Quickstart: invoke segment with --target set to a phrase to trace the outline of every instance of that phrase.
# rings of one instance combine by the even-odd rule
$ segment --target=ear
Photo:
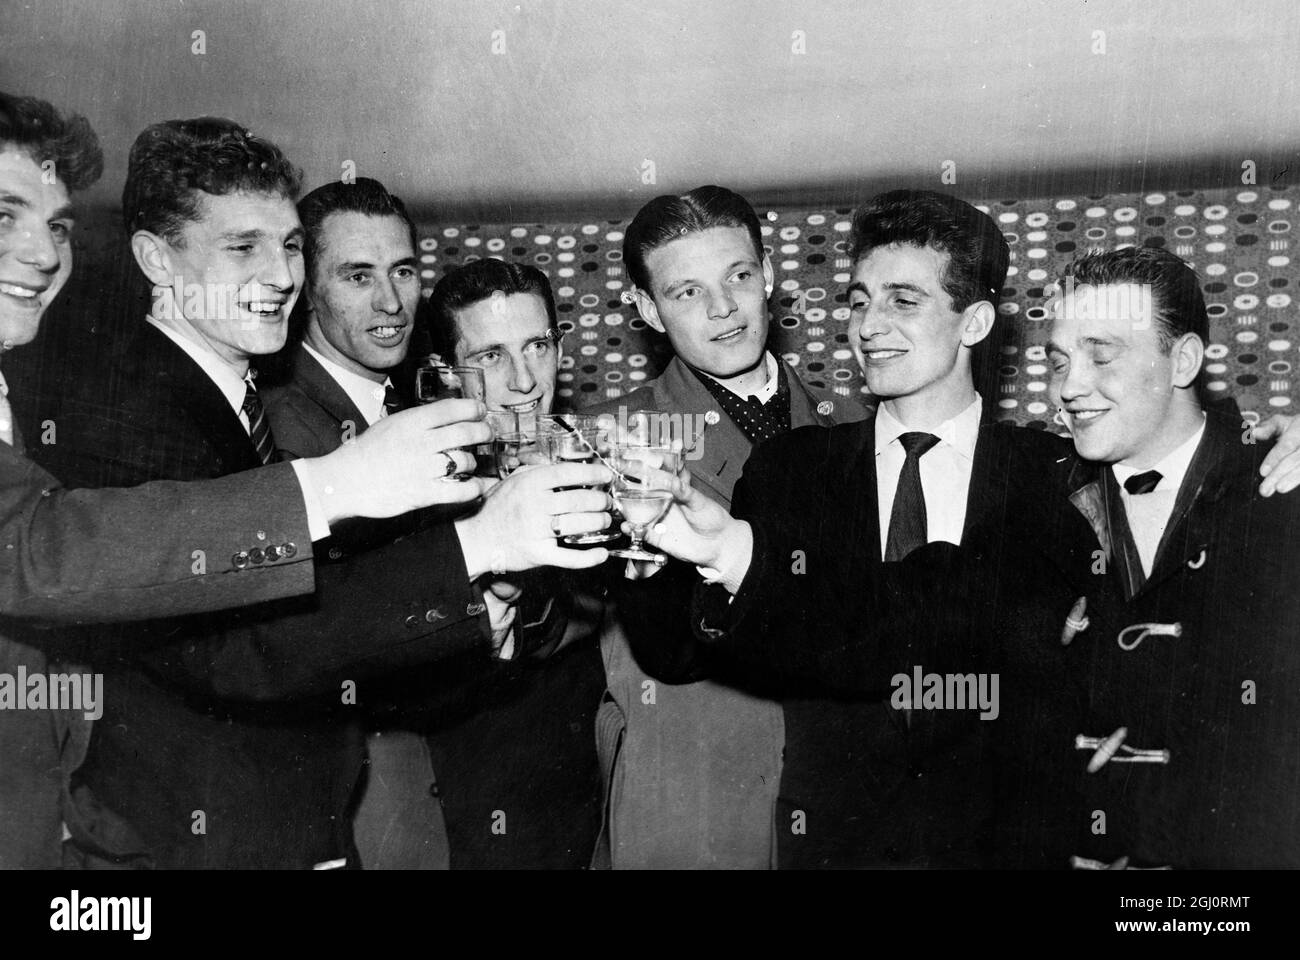
[[[963,319],[964,323],[961,340],[962,344],[968,347],[973,347],[984,340],[989,334],[993,328],[996,317],[996,310],[990,301],[979,301],[966,309],[963,313]]]
[[[665,333],[665,329],[660,319],[657,308],[652,297],[638,286],[633,294],[638,312],[642,320],[659,333]]]
[[[1181,388],[1190,387],[1194,382],[1204,361],[1204,344],[1197,334],[1189,332],[1180,337],[1172,346],[1170,353],[1173,364],[1173,386]]]
[[[138,266],[154,287],[172,287],[178,279],[173,275],[170,244],[163,238],[149,231],[139,230],[131,237],[131,249]]]
[[[765,254],[762,260],[762,270],[767,297],[770,298],[774,288],[774,270],[769,256]]]

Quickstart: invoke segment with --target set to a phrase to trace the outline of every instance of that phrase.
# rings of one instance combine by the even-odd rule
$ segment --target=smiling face
[[[68,192],[61,182],[43,183],[41,167],[24,151],[7,147],[0,151],[0,340],[12,345],[28,344],[37,334],[41,317],[71,275],[72,263],[70,237],[72,226]]]
[[[147,231],[139,231],[132,237],[133,251],[142,270],[155,286],[172,288],[176,309],[166,319],[185,335],[198,340],[226,362],[237,367],[246,366],[249,357],[274,353],[283,347],[287,336],[288,318],[304,282],[303,233],[293,201],[280,194],[236,192],[223,195],[201,194],[198,219],[185,222],[176,244]]]
[[[691,233],[651,250],[645,258],[651,284],[651,297],[639,292],[638,306],[643,318],[651,327],[667,335],[679,358],[716,379],[730,379],[758,369],[763,360],[768,328],[767,300],[773,280],[771,263],[755,248],[748,232],[743,227],[718,227]]]
[[[405,359],[420,291],[416,257],[406,223],[398,216],[372,216],[352,211],[340,211],[327,215],[321,225],[308,299],[312,311],[305,339],[311,346],[341,366],[382,384],[389,370]]]
[[[949,255],[927,247],[892,245],[874,248],[855,265],[849,290],[850,316],[849,340],[869,388],[876,396],[951,416],[968,405],[975,397],[968,349],[981,341],[992,327],[993,306],[984,300],[958,312],[941,282]],[[910,416],[903,421],[921,426],[919,417]]]
[[[457,364],[481,367],[485,371],[486,403],[488,410],[549,413],[552,409],[561,352],[551,332],[546,306],[541,297],[530,293],[506,294],[497,290],[490,296],[457,311],[455,320],[458,338],[454,353]]]
[[[1199,406],[1191,389],[1203,357],[1201,339],[1194,334],[1183,334],[1168,351],[1162,348],[1156,323],[1152,317],[1150,296],[1137,284],[1080,285],[1055,303],[1048,353],[1052,368],[1050,395],[1063,414],[1079,454],[1086,459],[1149,468],[1190,435],[1177,421],[1190,410],[1199,418]]]

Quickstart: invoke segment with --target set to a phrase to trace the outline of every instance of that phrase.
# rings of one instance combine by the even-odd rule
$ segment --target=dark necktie
[[[1124,483],[1125,490],[1131,495],[1140,495],[1149,493],[1154,490],[1162,478],[1162,474],[1154,470],[1130,476]]]
[[[385,387],[383,406],[387,415],[392,415],[400,411],[402,408],[401,402],[396,388],[389,382]]]
[[[275,448],[268,420],[258,393],[250,379],[246,383],[246,392],[242,408],[248,419],[250,427],[249,431],[250,437],[263,464],[270,464],[274,458]]]
[[[940,438],[920,431],[901,434],[899,441],[907,453],[893,502],[884,561],[889,562],[901,560],[914,550],[928,542],[926,509],[919,468],[919,459],[938,442]]]

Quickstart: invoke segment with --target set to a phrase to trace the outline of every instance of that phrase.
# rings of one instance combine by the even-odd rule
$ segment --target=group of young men
[[[490,436],[486,412],[556,413],[561,337],[548,277],[534,267],[485,258],[447,272],[421,303],[415,227],[402,202],[372,178],[325,184],[299,199],[300,174],[278,148],[227,119],[206,118],[153,124],[133,144],[122,202],[133,258],[154,292],[151,313],[59,387],[56,442],[29,447],[3,436],[0,673],[103,674],[102,713],[0,710],[0,866],[319,867],[1196,867],[1300,865],[1297,657],[1291,639],[1300,430],[1286,417],[1253,431],[1230,400],[1205,403],[1199,391],[1207,320],[1195,271],[1162,248],[1130,248],[1081,256],[1052,304],[1051,391],[1073,440],[990,421],[984,371],[997,350],[1008,247],[994,221],[962,200],[923,190],[876,196],[854,215],[848,335],[877,407],[812,388],[767,347],[773,272],[753,208],[716,185],[649,201],[625,230],[624,259],[637,313],[670,341],[675,356],[654,382],[582,412],[707,416],[709,426],[673,487],[676,502],[648,539],[674,558],[662,569],[609,563],[606,549],[566,549],[559,538],[610,524],[609,469],[573,463],[523,468],[504,480],[450,480]],[[93,131],[38,100],[0,96],[0,332],[6,349],[28,342],[71,270],[71,195],[97,180],[103,165]],[[409,360],[425,351],[484,370],[486,400],[413,404]]]

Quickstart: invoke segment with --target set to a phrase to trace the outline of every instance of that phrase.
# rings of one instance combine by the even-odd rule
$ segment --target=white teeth
[[[714,338],[715,341],[726,340],[730,339],[742,333],[745,328],[738,328],[718,336]]]
[[[1071,411],[1070,414],[1073,420],[1079,421],[1081,420],[1086,421],[1094,419],[1098,417],[1106,411],[1102,410],[1087,410],[1085,411]]]
[[[372,328],[371,332],[379,338],[386,339],[394,337],[398,332],[400,328],[393,326],[380,327]]]
[[[0,292],[29,299],[37,297],[39,292],[34,289],[7,283],[0,283]]]
[[[277,303],[257,302],[249,302],[246,307],[252,312],[263,314],[273,314],[279,311],[281,305]]]
[[[876,351],[866,351],[867,358],[874,359],[886,359],[901,355],[907,351],[900,350],[880,350]]]
[[[540,401],[540,397],[531,401],[521,404],[511,405],[507,405],[507,409],[513,412],[520,413],[525,413],[535,409]]]

